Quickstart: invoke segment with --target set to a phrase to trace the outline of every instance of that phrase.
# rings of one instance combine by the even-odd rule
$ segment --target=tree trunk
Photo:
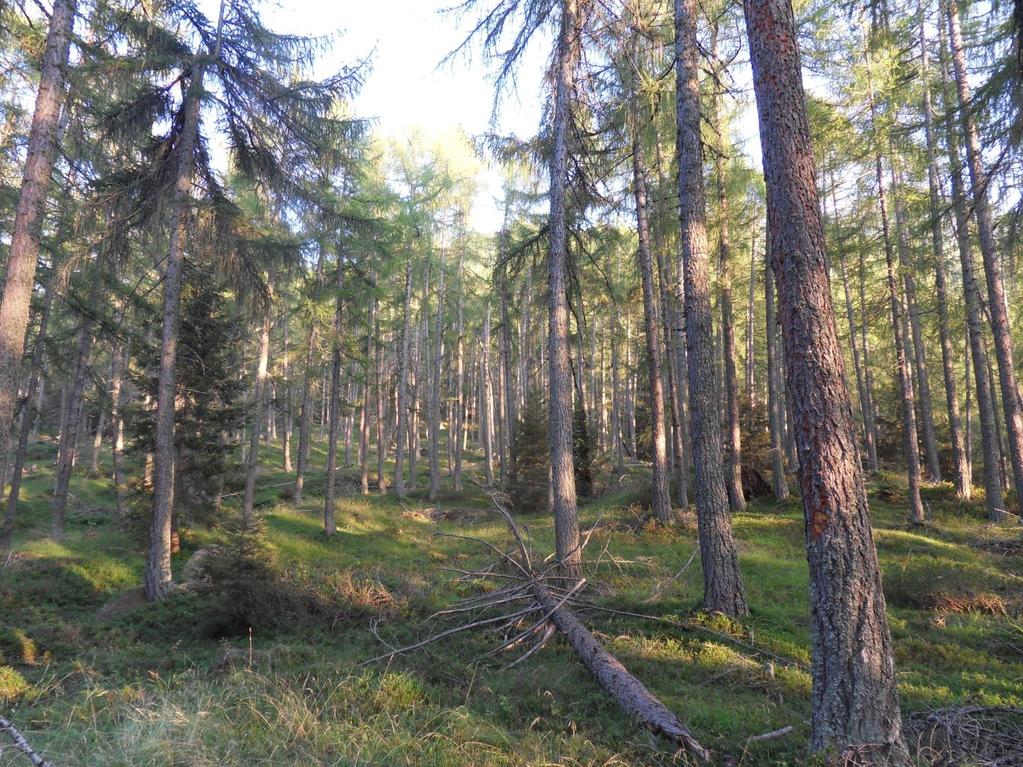
[[[430,484],[429,499],[435,502],[440,491],[441,480],[439,446],[441,426],[441,397],[443,362],[443,319],[445,295],[445,273],[444,264],[438,264],[437,302],[434,326],[433,343],[433,368],[430,395],[429,411],[429,440]]]
[[[768,387],[768,416],[772,466],[772,486],[776,500],[784,500],[789,497],[789,493],[785,470],[784,452],[781,425],[784,418],[778,383],[780,374],[777,341],[775,309],[775,279],[771,271],[770,258],[765,268],[765,300],[766,344]]]
[[[291,473],[293,469],[291,451],[291,445],[294,419],[293,414],[292,386],[290,376],[290,351],[289,347],[290,341],[290,312],[286,299],[282,308],[283,353],[282,358],[282,366],[284,393],[283,433],[282,445],[283,459],[283,470],[287,473]]]
[[[1008,435],[1009,451],[1016,491],[1018,509],[1023,507],[1023,410],[1014,365],[1014,353],[1001,268],[997,253],[987,190],[988,179],[983,163],[982,151],[973,113],[973,106],[966,67],[957,0],[945,0],[945,5],[953,67],[958,95],[958,110],[965,139],[967,163],[971,184],[974,210],[988,291],[988,308],[994,341],[1002,393],[1002,404]]]
[[[910,760],[901,736],[901,720],[891,640],[849,397],[835,321],[794,22],[791,0],[745,0],[744,7],[758,111],[768,205],[769,255],[778,284],[789,393],[795,420],[810,575],[812,674],[812,747],[819,752],[830,748],[891,765],[905,765]]]
[[[983,460],[983,477],[987,515],[990,521],[997,522],[1006,519],[999,429],[989,362],[985,340],[981,292],[976,279],[970,234],[961,156],[948,82],[946,39],[943,25],[939,24],[939,35],[942,46],[941,70],[944,107],[946,111],[945,132],[949,163],[951,194],[964,297],[968,343],[973,368],[980,425]]]
[[[66,71],[76,8],[76,0],[55,0],[51,12],[21,185],[8,254],[3,292],[0,302],[0,465],[6,474],[9,450],[9,431],[12,427],[18,389],[18,369],[23,354],[36,272],[42,222],[55,154],[57,150],[61,108],[65,94]]]
[[[183,123],[177,148],[177,170],[170,212],[170,239],[163,282],[163,315],[157,395],[155,448],[153,468],[153,497],[149,541],[144,577],[146,599],[154,601],[163,599],[173,588],[171,564],[171,534],[174,493],[176,371],[179,309],[184,256],[191,216],[190,208],[195,146],[198,140],[198,129],[205,64],[199,57],[193,64],[191,77],[185,98]],[[220,13],[222,22],[223,0]]]
[[[408,379],[410,368],[411,318],[413,263],[411,253],[406,260],[403,314],[403,321],[400,342],[396,406],[397,424],[394,479],[394,489],[399,498],[404,498],[406,494],[404,471],[404,459],[407,439],[408,421]]]
[[[729,226],[730,208],[725,186],[725,176],[722,159],[728,147],[720,114],[720,86],[715,85],[712,100],[711,119],[717,138],[713,154],[718,208],[719,251],[718,256],[720,294],[722,371],[725,397],[724,401],[725,423],[723,444],[725,461],[724,476],[730,509],[734,512],[745,510],[746,504],[742,487],[741,442],[732,289],[732,255]],[[717,46],[718,24],[714,21],[712,31],[712,66],[715,71],[715,82],[719,82],[723,67],[718,58]]]
[[[887,276],[897,368],[900,388],[904,446],[908,475],[908,500],[911,521],[918,524],[923,522],[924,515],[920,492],[920,461],[915,410],[915,400],[913,378],[909,366],[905,310],[892,247],[881,156],[876,155],[876,180],[878,187],[878,199],[887,268]]]
[[[127,367],[127,350],[123,341],[117,340],[112,348],[111,379],[111,405],[112,447],[111,454],[113,469],[113,477],[116,500],[116,509],[119,518],[125,518],[128,512],[128,503],[124,461],[124,442],[125,428],[121,402],[123,388],[124,374]]]
[[[952,451],[954,481],[958,497],[968,501],[973,490],[967,455],[963,442],[962,425],[956,386],[956,376],[948,310],[945,266],[944,238],[941,225],[942,206],[933,123],[924,10],[922,0],[918,0],[918,12],[920,16],[919,36],[921,49],[920,66],[920,79],[923,85],[923,100],[922,104],[928,165],[928,182],[936,292],[944,385]]]
[[[493,391],[490,361],[491,331],[491,312],[489,304],[486,309],[483,328],[480,361],[480,436],[484,452],[484,466],[485,482],[488,487],[494,484],[493,437]]]
[[[259,467],[259,440],[264,427],[267,386],[267,375],[269,355],[271,321],[269,305],[265,311],[261,322],[256,373],[253,388],[252,419],[249,447],[246,457],[246,472],[242,508],[243,525],[245,529],[250,529],[253,521],[255,488]]]
[[[913,362],[916,378],[916,388],[920,416],[919,423],[930,482],[936,483],[942,480],[933,419],[933,402],[930,391],[928,367],[919,316],[920,312],[916,294],[915,266],[912,262],[909,249],[907,216],[901,193],[901,175],[896,168],[899,159],[893,148],[890,152],[890,172],[892,196],[895,209],[897,250],[905,291],[905,305],[909,328]]]
[[[386,494],[388,485],[385,469],[385,465],[388,448],[385,436],[386,429],[385,418],[385,390],[383,382],[383,347],[380,329],[379,305],[375,294],[373,299],[374,314],[373,333],[375,341],[375,388],[376,424],[378,490],[381,495]]]
[[[39,327],[33,346],[28,386],[26,392],[25,408],[21,421],[11,480],[11,485],[5,510],[3,525],[0,529],[0,551],[10,547],[13,535],[14,521],[16,517],[27,449],[30,434],[38,417],[38,405],[36,397],[41,383],[42,365],[45,352],[45,343],[54,296],[56,292],[57,263],[53,262],[48,280],[39,321]],[[0,490],[4,479],[0,475]]]
[[[502,462],[502,474],[506,485],[516,483],[515,454],[515,442],[514,437],[518,416],[517,395],[514,384],[512,356],[512,336],[509,310],[511,301],[509,278],[505,268],[501,273],[499,287],[500,294],[501,330],[501,362],[503,385],[503,430],[507,451],[506,456],[508,464],[506,469]]]
[[[566,192],[571,93],[574,87],[575,70],[581,54],[579,34],[581,16],[578,0],[562,0],[560,27],[555,56],[555,91],[553,101],[553,151],[550,168],[550,248],[548,256],[548,284],[549,320],[548,341],[549,373],[549,425],[552,507],[555,524],[556,554],[564,575],[575,578],[579,575],[581,560],[575,479],[573,462],[572,405],[572,375],[570,367],[568,341],[569,322],[567,300],[567,239]]]
[[[341,292],[343,283],[343,266],[339,257],[337,266],[338,270],[335,303],[335,309],[332,332],[332,354],[328,419],[328,436],[325,496],[323,518],[325,535],[330,537],[337,533],[335,514],[337,455],[341,416],[341,335],[343,327],[343,301]]]
[[[704,608],[731,616],[745,616],[748,611],[732,529],[722,463],[722,444],[718,410],[719,395],[715,385],[714,343],[709,290],[705,203],[703,179],[695,0],[675,0],[677,91],[677,143],[682,260],[684,279],[692,451],[700,547],[704,578]]]
[[[748,299],[746,316],[745,361],[745,386],[748,411],[747,425],[748,431],[753,432],[754,419],[757,406],[757,398],[755,376],[755,343],[754,339],[755,319],[755,310],[757,249],[756,232],[751,233]],[[851,341],[855,346],[855,336]]]
[[[634,90],[630,95],[632,134],[633,191],[635,200],[638,238],[637,254],[642,284],[647,365],[649,386],[653,457],[652,476],[652,510],[654,518],[661,524],[669,524],[674,520],[668,484],[667,440],[664,415],[664,398],[662,378],[659,321],[660,313],[656,298],[650,244],[646,182],[640,134],[641,115]]]
[[[374,294],[370,299],[364,350],[364,382],[360,421],[360,432],[359,455],[361,492],[364,496],[369,494],[369,464],[368,453],[369,449],[370,415],[369,407],[371,386],[371,372],[370,368],[373,351],[373,337],[376,314],[376,299]]]
[[[456,331],[456,380],[454,396],[454,418],[449,432],[449,440],[454,439],[453,489],[457,492],[462,490],[462,467],[464,448],[465,403],[464,318],[464,266],[465,244],[464,240],[459,253],[458,266],[458,285]]]

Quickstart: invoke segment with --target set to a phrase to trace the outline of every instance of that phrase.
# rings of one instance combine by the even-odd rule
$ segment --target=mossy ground
[[[337,602],[333,620],[302,622],[288,629],[243,636],[209,637],[198,628],[203,608],[195,594],[183,593],[155,606],[128,599],[112,611],[108,604],[140,585],[142,566],[140,532],[104,513],[71,513],[64,540],[48,540],[51,453],[40,445],[27,480],[14,552],[0,569],[0,707],[56,765],[594,765],[684,764],[684,757],[626,721],[559,639],[514,670],[470,662],[488,649],[488,638],[467,633],[387,663],[358,665],[385,650],[380,639],[403,645],[430,633],[421,620],[460,593],[447,568],[485,561],[479,546],[438,532],[466,533],[495,543],[507,539],[501,521],[483,514],[437,523],[410,512],[430,507],[422,490],[412,492],[404,507],[393,497],[345,495],[338,502],[339,535],[329,540],[322,535],[322,479],[298,508],[284,501],[279,450],[263,448],[260,505],[269,543],[293,584]],[[595,614],[586,619],[604,643],[716,752],[748,765],[807,763],[809,697],[806,563],[799,503],[756,502],[733,519],[752,615],[740,625],[711,623],[717,634],[690,628],[703,585],[697,560],[659,596],[655,591],[681,569],[697,545],[691,522],[672,530],[632,525],[641,491],[627,488],[582,506],[583,525],[609,521],[590,541],[590,581],[604,606],[655,616],[662,620]],[[1023,706],[1023,551],[998,542],[1020,539],[1019,527],[987,525],[980,502],[960,504],[947,485],[927,490],[928,525],[908,526],[897,476],[885,475],[872,482],[872,513],[888,596],[904,711],[974,702]],[[109,481],[79,471],[72,486],[76,510],[113,507]],[[552,522],[541,515],[524,518],[535,549],[546,553],[552,545]],[[464,495],[446,491],[441,508],[485,508],[489,500],[473,484]],[[195,549],[219,534],[185,528],[176,573]],[[793,735],[747,747],[751,735],[792,724]],[[22,757],[10,748],[0,751],[0,765],[18,765]],[[324,463],[320,445],[313,453],[314,471]],[[426,481],[426,462],[420,464],[420,488]]]

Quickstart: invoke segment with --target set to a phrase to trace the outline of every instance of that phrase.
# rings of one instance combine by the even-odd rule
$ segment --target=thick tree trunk
[[[787,381],[795,420],[810,575],[812,675],[812,747],[819,752],[830,748],[891,765],[905,765],[910,760],[903,741],[892,646],[854,426],[834,314],[792,7],[790,0],[745,0],[744,7],[758,111],[768,203],[769,254],[779,290],[780,312],[785,341]]]
[[[669,524],[674,520],[669,487],[669,471],[664,413],[664,395],[662,378],[659,321],[660,313],[656,298],[651,252],[646,182],[639,128],[641,118],[635,93],[631,97],[633,187],[636,209],[638,240],[637,254],[643,294],[644,322],[650,403],[653,460],[652,471],[652,510],[654,518],[661,524]]]
[[[51,12],[21,185],[8,254],[3,292],[0,302],[0,465],[6,474],[9,450],[9,431],[12,427],[18,390],[18,369],[23,354],[37,267],[42,221],[58,141],[61,107],[64,100],[66,73],[76,6],[75,0],[55,0]]]
[[[567,238],[566,187],[568,176],[568,136],[571,119],[570,102],[577,63],[581,55],[580,28],[580,0],[562,0],[560,27],[555,56],[555,91],[553,101],[553,151],[550,167],[550,248],[548,256],[548,289],[549,425],[552,507],[555,524],[556,555],[566,576],[578,576],[581,562],[575,476],[573,463],[572,404],[572,374],[570,366],[568,340],[569,324],[567,300]]]
[[[268,306],[261,321],[257,363],[253,388],[252,419],[249,447],[246,457],[246,470],[242,509],[243,525],[246,529],[251,528],[254,511],[254,500],[259,464],[259,440],[264,427],[268,383],[267,378],[269,355],[271,320]]]
[[[684,277],[692,451],[695,473],[695,489],[701,556],[704,578],[704,607],[732,616],[745,616],[748,611],[731,524],[727,492],[722,465],[722,444],[718,410],[719,395],[715,383],[714,345],[709,289],[704,188],[702,173],[702,155],[698,73],[699,68],[695,0],[675,0],[677,91],[677,143],[682,260]]]
[[[977,406],[980,423],[983,460],[983,479],[985,490],[985,503],[988,519],[995,522],[1005,520],[1005,503],[1003,487],[1003,472],[998,420],[985,338],[981,293],[976,278],[969,227],[969,220],[958,135],[951,95],[948,88],[947,44],[943,25],[938,24],[942,48],[942,71],[943,105],[946,111],[945,132],[949,163],[951,195],[964,296],[968,343],[976,387]]]
[[[964,138],[980,247],[988,290],[988,309],[995,347],[1002,393],[1002,404],[1008,435],[1009,453],[1017,497],[1017,506],[1023,509],[1023,409],[1014,364],[1014,352],[1001,267],[997,253],[987,190],[988,178],[985,171],[980,141],[974,118],[972,101],[966,68],[963,39],[961,33],[957,0],[945,0],[945,10],[948,26],[950,47],[959,103],[958,108]]]

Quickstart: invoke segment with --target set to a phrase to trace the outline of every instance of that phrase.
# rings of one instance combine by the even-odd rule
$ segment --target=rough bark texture
[[[994,342],[1002,393],[1002,404],[1008,436],[1009,453],[1017,496],[1017,506],[1023,505],[1023,401],[1020,396],[1014,365],[1014,352],[1001,267],[997,253],[987,189],[988,179],[985,171],[980,141],[973,114],[973,107],[965,60],[964,45],[960,27],[957,0],[945,0],[945,6],[954,76],[958,94],[959,112],[971,185],[973,205],[988,291],[988,309]]]
[[[338,263],[338,279],[333,328],[332,354],[328,416],[329,420],[328,435],[325,496],[323,517],[325,534],[329,537],[337,532],[335,516],[336,478],[338,444],[341,416],[341,336],[343,324],[343,306],[341,293],[342,281],[342,265]]]
[[[758,112],[768,204],[769,254],[777,282],[785,343],[788,392],[792,405],[799,462],[810,575],[812,670],[812,748],[819,750],[834,747],[841,753],[855,748],[890,766],[909,763],[901,735],[901,720],[891,640],[849,397],[835,320],[792,7],[789,0],[745,0],[744,6]]]
[[[569,358],[567,287],[567,240],[566,195],[570,98],[576,64],[580,55],[578,34],[579,0],[562,0],[561,19],[556,51],[553,136],[553,152],[550,168],[550,244],[548,258],[548,293],[549,425],[552,507],[555,524],[556,555],[566,575],[578,575],[581,558],[572,444],[572,375]]]
[[[29,318],[31,297],[35,282],[42,218],[55,155],[71,37],[76,7],[74,0],[55,0],[50,17],[32,122],[28,139],[27,153],[11,238],[0,310],[0,466],[6,471],[8,465],[9,431],[12,425],[18,389],[18,368],[23,354]]]
[[[695,0],[675,0],[678,135],[677,142],[682,261],[684,278],[692,452],[695,475],[695,492],[704,583],[704,607],[732,616],[745,616],[748,611],[732,529],[722,465],[722,448],[718,409],[718,392],[715,383],[714,343],[711,318],[701,140]]]

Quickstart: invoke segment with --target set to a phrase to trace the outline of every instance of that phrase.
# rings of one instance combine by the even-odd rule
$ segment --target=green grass
[[[298,508],[284,501],[279,450],[263,448],[259,505],[269,545],[293,588],[312,592],[336,606],[332,620],[308,620],[284,629],[254,631],[251,650],[248,636],[206,637],[198,627],[208,607],[195,592],[108,616],[100,608],[139,586],[142,566],[140,527],[78,510],[114,507],[107,479],[76,474],[67,536],[58,543],[48,539],[49,452],[41,445],[26,483],[14,554],[0,572],[0,707],[56,765],[385,765],[674,764],[684,758],[624,719],[559,639],[511,671],[470,662],[488,649],[493,638],[469,633],[380,665],[360,666],[361,661],[385,651],[378,636],[393,644],[409,643],[430,633],[422,619],[464,592],[443,569],[485,562],[479,545],[435,533],[466,533],[498,544],[507,538],[500,521],[487,517],[435,524],[408,512],[391,496],[342,496],[338,505],[339,534],[328,541],[322,533],[321,479],[311,475],[307,498]],[[696,546],[692,522],[671,530],[610,525],[593,535],[589,577],[605,606],[659,617],[659,621],[595,613],[586,620],[614,654],[689,724],[704,744],[747,765],[806,763],[809,708],[807,577],[799,504],[758,501],[733,519],[752,615],[740,625],[711,621],[711,629],[732,632],[741,643],[691,627],[702,584],[698,561],[656,599],[654,589],[680,570]],[[872,512],[888,596],[904,712],[965,702],[1023,705],[1023,557],[989,551],[986,543],[1020,536],[1016,527],[987,525],[980,502],[960,504],[948,486],[928,490],[929,524],[911,529],[898,502],[900,478],[886,475],[875,482]],[[583,505],[583,525],[597,520],[631,522],[642,489],[626,489]],[[185,529],[174,572],[197,547],[223,537],[222,532]],[[525,518],[536,551],[550,551],[553,533],[550,519]],[[485,508],[487,498],[470,484],[466,494],[445,493],[444,507]],[[793,736],[745,748],[749,736],[793,724]],[[20,755],[0,749],[0,766],[22,764]],[[412,492],[406,509],[427,508],[423,492]],[[313,451],[313,468],[323,465],[322,444]],[[426,461],[420,464],[420,487],[428,481]]]

